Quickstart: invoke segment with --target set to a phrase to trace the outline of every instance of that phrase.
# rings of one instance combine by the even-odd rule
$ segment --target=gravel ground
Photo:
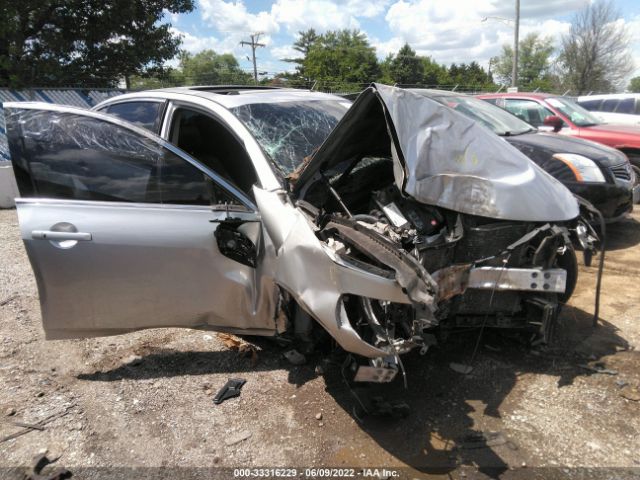
[[[476,337],[459,337],[423,356],[409,355],[405,361],[409,387],[405,391],[400,378],[389,386],[368,388],[359,394],[369,397],[383,391],[388,399],[406,401],[412,410],[407,419],[359,418],[354,412],[355,401],[335,367],[318,376],[319,357],[302,366],[292,366],[282,359],[282,349],[264,339],[250,340],[258,350],[258,364],[228,348],[215,333],[172,329],[160,329],[113,337],[84,340],[44,341],[35,282],[21,242],[15,210],[3,210],[0,219],[0,438],[24,430],[16,422],[32,424],[61,413],[43,428],[0,443],[0,467],[27,467],[35,455],[46,450],[78,478],[114,478],[95,467],[123,467],[123,478],[141,475],[140,467],[398,467],[402,478],[490,478],[558,478],[610,472],[617,478],[640,473],[640,402],[631,400],[639,386],[640,303],[636,283],[640,274],[640,218],[638,214],[610,228],[600,327],[590,329],[596,268],[581,267],[578,290],[562,314],[558,343],[543,352],[531,351],[511,339],[487,336],[470,376],[463,376],[448,369],[450,361],[467,362]],[[248,379],[240,397],[215,406],[211,399],[228,378],[236,376]],[[20,478],[20,470],[0,470],[0,476]],[[207,479],[232,475],[210,469]],[[168,478],[184,478],[189,469],[177,470]],[[614,375],[596,372],[588,367],[610,369]]]

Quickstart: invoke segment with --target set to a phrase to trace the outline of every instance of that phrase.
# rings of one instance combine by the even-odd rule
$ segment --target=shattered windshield
[[[262,103],[248,104],[230,109],[244,124],[254,136],[265,152],[286,175],[295,170],[302,162],[304,158],[312,154],[323,142],[349,108],[350,102],[343,100],[309,100],[305,101],[292,101],[276,103]]]

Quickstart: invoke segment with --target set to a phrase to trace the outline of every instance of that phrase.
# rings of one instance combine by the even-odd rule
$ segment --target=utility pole
[[[256,48],[261,47],[265,47],[266,45],[258,42],[259,38],[262,33],[258,32],[250,35],[251,41],[242,41],[239,43],[243,46],[247,45],[251,47],[252,51],[252,56],[254,75],[254,80],[257,85],[258,83],[258,77],[256,59]]]
[[[519,36],[520,7],[520,0],[515,0],[515,15],[514,38],[513,54],[512,77],[512,87],[517,87],[518,81],[518,70]]]

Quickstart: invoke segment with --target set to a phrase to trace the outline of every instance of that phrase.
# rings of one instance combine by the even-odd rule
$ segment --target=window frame
[[[124,121],[132,123],[108,112],[108,109],[115,106],[136,103],[158,103],[162,104],[159,110],[154,130],[147,130],[159,136],[163,123],[165,114],[167,110],[168,101],[165,99],[154,97],[137,97],[134,99],[129,98],[125,99],[120,99],[112,101],[92,111],[94,111],[108,115],[111,115]],[[147,128],[139,125],[135,125],[145,129]]]
[[[134,202],[124,202],[108,200],[94,200],[70,198],[64,199],[44,196],[35,198],[48,198],[55,201],[102,203],[135,206],[143,208],[181,208],[214,211],[231,211],[240,209],[246,211],[257,213],[258,209],[254,202],[241,191],[209,168],[199,162],[194,158],[157,134],[143,127],[136,125],[104,111],[111,103],[97,110],[89,110],[66,105],[48,104],[40,106],[36,104],[30,104],[8,103],[7,108],[25,109],[76,115],[88,117],[128,130],[135,135],[139,135],[157,144],[162,148],[169,151],[201,172],[217,186],[239,202],[239,204],[199,205],[160,203]],[[160,158],[159,165],[161,170],[162,162]],[[31,170],[29,159],[28,169]]]

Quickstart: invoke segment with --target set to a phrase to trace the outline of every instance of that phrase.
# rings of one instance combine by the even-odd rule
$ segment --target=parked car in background
[[[576,98],[578,104],[600,117],[604,122],[609,123],[633,125],[640,126],[640,94],[628,93],[622,94],[606,94],[582,96]]]
[[[488,128],[518,149],[546,171],[559,180],[571,191],[586,199],[596,207],[608,221],[616,220],[633,209],[633,203],[640,201],[640,187],[637,183],[636,176],[626,156],[618,150],[593,142],[547,132],[542,132],[514,115],[498,107],[474,97],[449,91],[422,89],[411,89],[415,92],[433,99],[452,108]]]
[[[507,110],[528,123],[543,130],[552,130],[562,134],[581,138],[604,144],[617,149],[625,153],[633,165],[640,168],[640,126],[606,124],[592,113],[588,111],[569,98],[542,93],[508,93],[504,94],[484,94],[477,97]]]
[[[360,358],[355,380],[390,382],[401,367],[399,356],[415,348],[424,353],[440,334],[481,327],[516,329],[547,342],[553,334],[560,306],[571,296],[577,280],[577,260],[568,236],[579,215],[578,203],[570,191],[516,149],[470,119],[430,99],[399,88],[373,84],[352,104],[337,96],[300,90],[214,87],[180,88],[126,94],[101,104],[94,111],[41,103],[4,103],[9,150],[22,197],[16,200],[21,233],[38,285],[45,333],[49,339],[121,334],[146,328],[183,327],[272,336],[310,343],[329,334],[345,350]]]

